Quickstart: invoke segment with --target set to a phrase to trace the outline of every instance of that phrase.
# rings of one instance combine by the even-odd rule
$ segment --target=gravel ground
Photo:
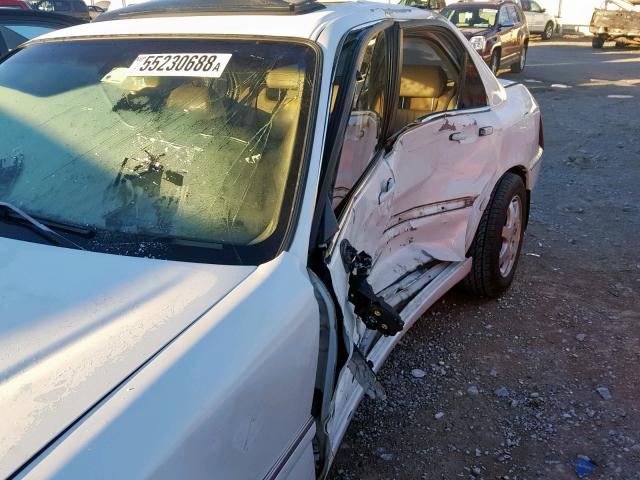
[[[585,42],[559,41],[531,47],[529,68],[520,76],[507,76],[528,83],[541,106],[545,123],[547,150],[516,280],[510,291],[499,301],[471,298],[455,291],[447,295],[408,333],[378,375],[388,394],[387,401],[364,400],[356,413],[333,466],[329,479],[577,479],[572,462],[589,460],[594,467],[587,479],[640,479],[640,190],[640,50],[591,50]]]

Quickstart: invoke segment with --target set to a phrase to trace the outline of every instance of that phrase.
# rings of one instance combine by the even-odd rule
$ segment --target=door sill
[[[400,314],[405,323],[405,327],[402,332],[392,337],[383,337],[375,345],[366,359],[371,361],[374,372],[378,371],[394,347],[417,320],[438,300],[465,277],[471,269],[472,259],[470,258],[462,262],[451,263],[434,279],[430,282],[412,298],[402,310]],[[330,461],[331,464],[350,421],[364,394],[364,388],[358,383],[349,396],[344,409],[336,413],[335,422],[333,426],[333,433],[330,433],[332,454]]]
[[[436,278],[432,280],[409,301],[399,314],[406,325],[402,332],[392,337],[384,337],[379,340],[373,348],[367,358],[373,363],[373,369],[377,372],[386,359],[393,348],[418,319],[437,301],[463,279],[464,279],[471,269],[472,259],[469,258],[462,262],[451,263],[446,266]]]
[[[449,261],[432,264],[427,268],[420,268],[410,273],[394,284],[377,293],[388,303],[401,313],[411,302],[416,295],[425,288],[428,284],[437,280],[444,272],[451,263]]]

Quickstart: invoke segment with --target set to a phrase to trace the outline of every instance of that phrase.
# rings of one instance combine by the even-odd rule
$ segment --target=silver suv
[[[524,10],[530,33],[535,34],[541,34],[543,40],[550,40],[552,37],[556,29],[557,22],[554,16],[548,13],[545,8],[541,7],[537,1],[533,0],[520,0],[521,5]]]

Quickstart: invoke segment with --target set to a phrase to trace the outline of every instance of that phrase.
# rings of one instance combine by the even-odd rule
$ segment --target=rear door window
[[[465,67],[464,77],[460,94],[459,105],[458,109],[465,109],[486,107],[488,104],[488,98],[485,87],[479,72],[475,64],[469,55],[467,53],[467,59]]]
[[[423,117],[456,108],[457,100],[458,81],[460,74],[459,70],[442,47],[437,42],[437,37],[428,32],[404,32],[401,74],[398,105],[396,110],[392,133],[396,133],[406,126]]]

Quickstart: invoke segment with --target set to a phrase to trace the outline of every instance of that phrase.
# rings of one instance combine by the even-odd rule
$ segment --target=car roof
[[[283,12],[283,5],[293,2],[278,2],[276,11],[249,9],[239,12],[230,8],[229,11],[203,6],[199,9],[189,5],[202,5],[205,0],[194,0],[180,1],[169,15],[159,7],[163,5],[178,3],[173,0],[156,0],[147,3],[128,7],[118,14],[118,10],[99,16],[100,21],[67,29],[63,32],[52,32],[39,39],[47,39],[97,36],[144,35],[222,35],[290,37],[313,39],[329,24],[339,24],[339,30],[349,30],[358,26],[386,19],[408,20],[417,19],[442,18],[432,12],[402,5],[395,5],[376,2],[356,1],[337,2],[333,1],[313,2],[316,6],[312,8],[295,6],[296,11],[287,13]],[[275,0],[264,0],[264,4]],[[254,0],[242,0],[242,2],[251,2]],[[207,0],[210,5],[215,2]]]
[[[215,0],[155,0],[137,3],[131,6],[110,11],[101,21],[117,19],[138,18],[164,16],[187,16],[233,14],[254,15],[298,15],[325,8],[323,4],[313,0]]]

